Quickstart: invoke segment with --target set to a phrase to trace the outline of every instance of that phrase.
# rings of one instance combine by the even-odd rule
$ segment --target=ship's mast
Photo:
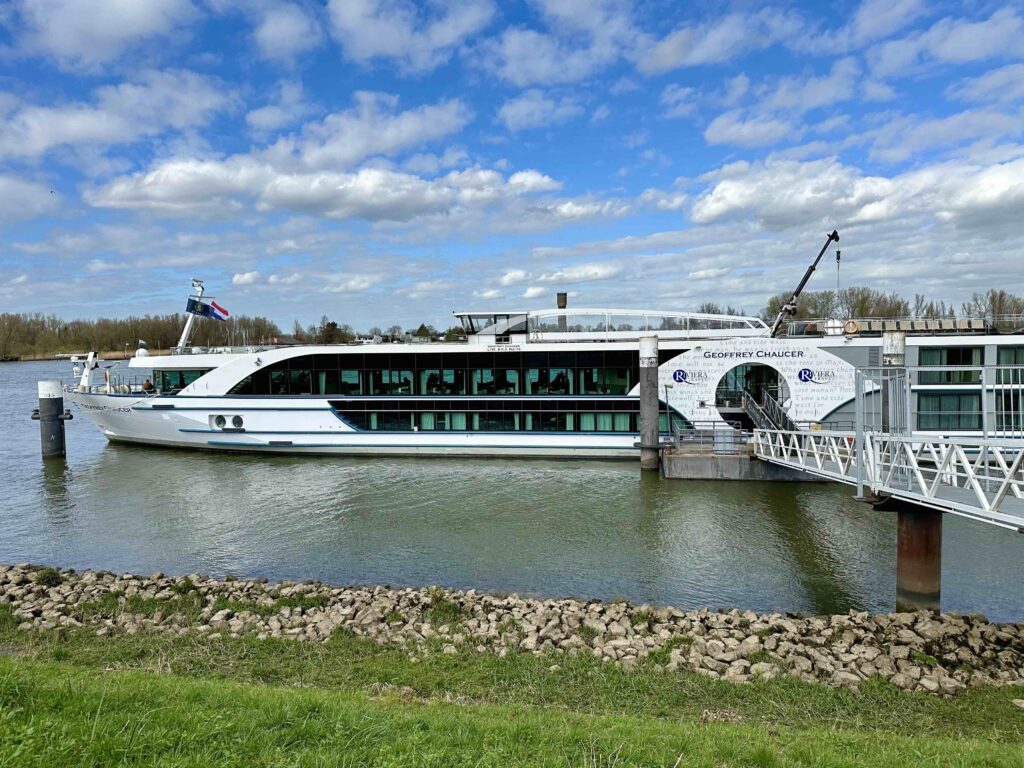
[[[187,311],[187,318],[180,338],[177,346],[181,350],[189,345],[193,324],[197,315]],[[203,281],[199,279],[193,278],[192,281],[193,293],[189,296],[198,301],[202,298],[204,291]]]

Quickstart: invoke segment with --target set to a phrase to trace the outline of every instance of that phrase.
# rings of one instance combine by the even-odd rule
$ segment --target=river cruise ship
[[[1006,411],[1019,420],[1021,382],[995,390],[996,381],[984,381],[983,367],[1024,364],[1024,335],[981,319],[790,321],[777,338],[759,317],[656,311],[566,307],[539,311],[467,311],[454,313],[467,333],[465,343],[377,343],[205,349],[182,344],[168,355],[151,355],[142,348],[127,366],[146,382],[130,384],[107,370],[101,382],[96,365],[90,362],[66,395],[94,421],[110,441],[212,450],[278,453],[636,457],[639,429],[639,338],[658,337],[660,428],[663,435],[696,427],[751,427],[748,394],[779,408],[786,423],[816,428],[853,428],[856,368],[880,364],[883,331],[906,330],[906,365],[919,369],[913,380],[915,430],[970,435],[982,430],[983,403],[998,413],[998,398],[1009,398]]]

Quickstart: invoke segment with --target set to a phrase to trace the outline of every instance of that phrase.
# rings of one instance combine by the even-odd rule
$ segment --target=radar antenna
[[[787,302],[781,308],[769,334],[770,339],[776,337],[786,317],[794,315],[797,309],[797,303],[800,295],[831,243],[839,241],[839,235],[837,230],[833,230],[828,236],[825,244],[820,251],[813,263],[809,266],[802,279]]]

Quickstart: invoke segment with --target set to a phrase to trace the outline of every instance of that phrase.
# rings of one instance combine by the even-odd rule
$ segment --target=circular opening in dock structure
[[[784,405],[790,396],[790,389],[783,375],[772,366],[759,363],[748,363],[735,366],[725,373],[716,386],[715,405],[722,418],[728,422],[738,422],[746,429],[752,428],[752,424],[743,407],[743,393],[746,392],[754,396],[759,404],[765,394]]]

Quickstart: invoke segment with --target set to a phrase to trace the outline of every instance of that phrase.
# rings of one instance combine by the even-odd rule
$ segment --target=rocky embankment
[[[122,575],[96,571],[58,571],[25,565],[0,566],[0,606],[6,604],[24,631],[52,630],[61,627],[87,627],[99,635],[153,633],[290,638],[321,643],[339,631],[405,647],[412,657],[469,650],[494,654],[559,652],[588,655],[631,669],[641,664],[671,672],[685,669],[739,683],[785,675],[836,686],[856,686],[873,677],[883,677],[901,688],[951,696],[968,685],[1024,685],[1024,624],[993,624],[980,615],[901,613],[879,615],[857,612],[841,615],[804,617],[790,614],[700,610],[689,611],[616,602],[534,599],[429,588],[335,587],[317,582],[268,584],[265,580],[210,579],[196,574],[186,577]]]

